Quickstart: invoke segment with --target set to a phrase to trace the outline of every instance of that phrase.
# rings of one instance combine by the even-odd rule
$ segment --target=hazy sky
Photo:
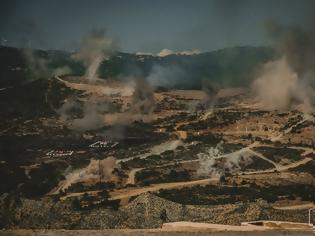
[[[20,47],[30,46],[35,48],[54,49],[65,49],[72,50],[77,48],[82,37],[95,29],[106,29],[109,35],[117,41],[121,51],[132,52],[157,52],[164,48],[175,50],[186,50],[198,48],[202,51],[209,51],[226,47],[249,45],[268,45],[268,39],[264,30],[264,23],[269,17],[285,25],[302,25],[306,18],[315,11],[315,0],[171,0],[42,0],[1,0],[0,7],[1,20],[0,25],[0,36],[2,43]]]

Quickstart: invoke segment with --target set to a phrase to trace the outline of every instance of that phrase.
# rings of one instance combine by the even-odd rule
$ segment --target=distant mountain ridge
[[[179,88],[194,88],[199,89],[204,81],[211,81],[215,83],[223,85],[240,86],[246,85],[252,80],[254,75],[258,71],[262,64],[270,60],[275,57],[275,53],[273,49],[268,47],[236,47],[192,55],[178,55],[174,54],[163,57],[148,55],[141,55],[122,53],[118,54],[107,61],[103,61],[100,67],[99,73],[102,78],[121,76],[140,75],[146,77],[154,74],[154,67],[159,66],[162,71],[159,76],[167,75],[170,87]],[[173,68],[176,73],[171,73]],[[165,68],[165,73],[162,72]]]
[[[123,79],[129,76],[139,76],[147,78],[155,85],[176,88],[190,89],[194,88],[197,89],[201,88],[204,82],[212,82],[220,85],[241,86],[247,85],[251,81],[262,64],[270,60],[276,56],[274,50],[269,47],[232,47],[210,52],[191,55],[182,55],[174,54],[163,57],[148,55],[141,55],[120,52],[116,54],[109,59],[102,62],[99,69],[99,77],[106,79]],[[26,59],[24,50],[10,47],[0,47],[0,86],[3,87],[18,83],[24,82],[28,79],[34,79],[35,75],[32,72],[32,61]],[[67,66],[71,69],[73,75],[83,75],[85,70],[83,65],[79,62],[73,59],[70,52],[53,50],[44,51],[42,50],[33,50],[32,52],[38,66],[47,66],[48,71]],[[52,75],[43,74],[42,77],[48,77]]]

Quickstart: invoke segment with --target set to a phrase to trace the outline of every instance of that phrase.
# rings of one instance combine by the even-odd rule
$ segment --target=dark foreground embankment
[[[214,231],[167,231],[155,229],[137,230],[133,230],[128,229],[124,230],[4,230],[0,231],[0,236],[83,236],[87,235],[100,236],[156,236],[174,236],[178,235],[185,236],[233,236],[313,236],[313,232],[309,231],[278,230],[256,231],[239,232],[233,231],[232,232],[226,231],[220,231],[222,232]]]

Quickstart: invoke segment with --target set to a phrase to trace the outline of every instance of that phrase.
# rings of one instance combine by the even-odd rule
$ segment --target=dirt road
[[[273,206],[274,209],[285,210],[307,210],[315,207],[314,203],[306,203],[304,204],[291,205],[285,206]]]
[[[158,191],[162,189],[170,189],[179,188],[198,185],[206,185],[210,183],[214,183],[218,182],[219,178],[206,178],[208,179],[196,180],[192,181],[176,182],[167,183],[153,184],[149,186],[138,188],[127,188],[118,190],[111,192],[111,199],[114,200],[128,198],[139,195],[143,193],[150,192],[154,192]],[[67,195],[60,198],[60,200],[64,200],[71,197],[78,197],[83,195],[86,193],[89,195],[95,195],[103,190],[96,190],[94,191],[87,191],[83,192],[71,193]]]
[[[134,169],[133,169],[129,172],[128,177],[126,184],[135,184],[135,176],[137,172],[145,168],[136,168]]]
[[[128,198],[139,195],[143,193],[150,192],[154,192],[158,191],[162,189],[168,189],[181,188],[190,186],[201,185],[206,185],[210,183],[217,183],[219,180],[219,178],[207,178],[209,179],[195,180],[194,181],[176,182],[168,183],[154,184],[146,187],[133,189],[124,189],[115,191],[111,193],[111,198],[112,200]]]

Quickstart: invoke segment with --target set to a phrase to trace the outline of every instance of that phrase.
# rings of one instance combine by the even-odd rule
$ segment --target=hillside
[[[211,81],[221,85],[240,86],[247,85],[262,64],[274,57],[274,52],[271,48],[261,47],[235,47],[193,55],[171,55],[163,57],[144,55],[140,55],[125,53],[118,53],[102,63],[99,69],[99,77],[106,79],[123,79],[128,76],[138,76],[147,77],[153,85],[166,87],[188,89],[197,89],[202,87],[202,84]],[[58,51],[40,51],[42,50],[28,51],[14,48],[0,47],[0,86],[4,87],[23,82],[27,79],[42,78],[51,76],[60,68],[69,68],[70,73],[74,75],[80,75],[84,74],[84,67],[78,62],[73,60],[70,52]]]
[[[201,88],[203,82],[211,81],[221,85],[240,86],[246,85],[253,79],[255,74],[261,65],[275,56],[274,52],[271,48],[263,47],[237,47],[233,48],[228,48],[216,51],[192,55],[171,55],[163,57],[149,56],[151,55],[119,54],[113,57],[109,60],[103,62],[100,68],[100,76],[104,78],[113,77],[120,75],[126,76],[142,74],[144,76],[160,77],[164,76],[167,78],[163,78],[155,85],[166,85],[166,87],[189,89],[197,89]]]

